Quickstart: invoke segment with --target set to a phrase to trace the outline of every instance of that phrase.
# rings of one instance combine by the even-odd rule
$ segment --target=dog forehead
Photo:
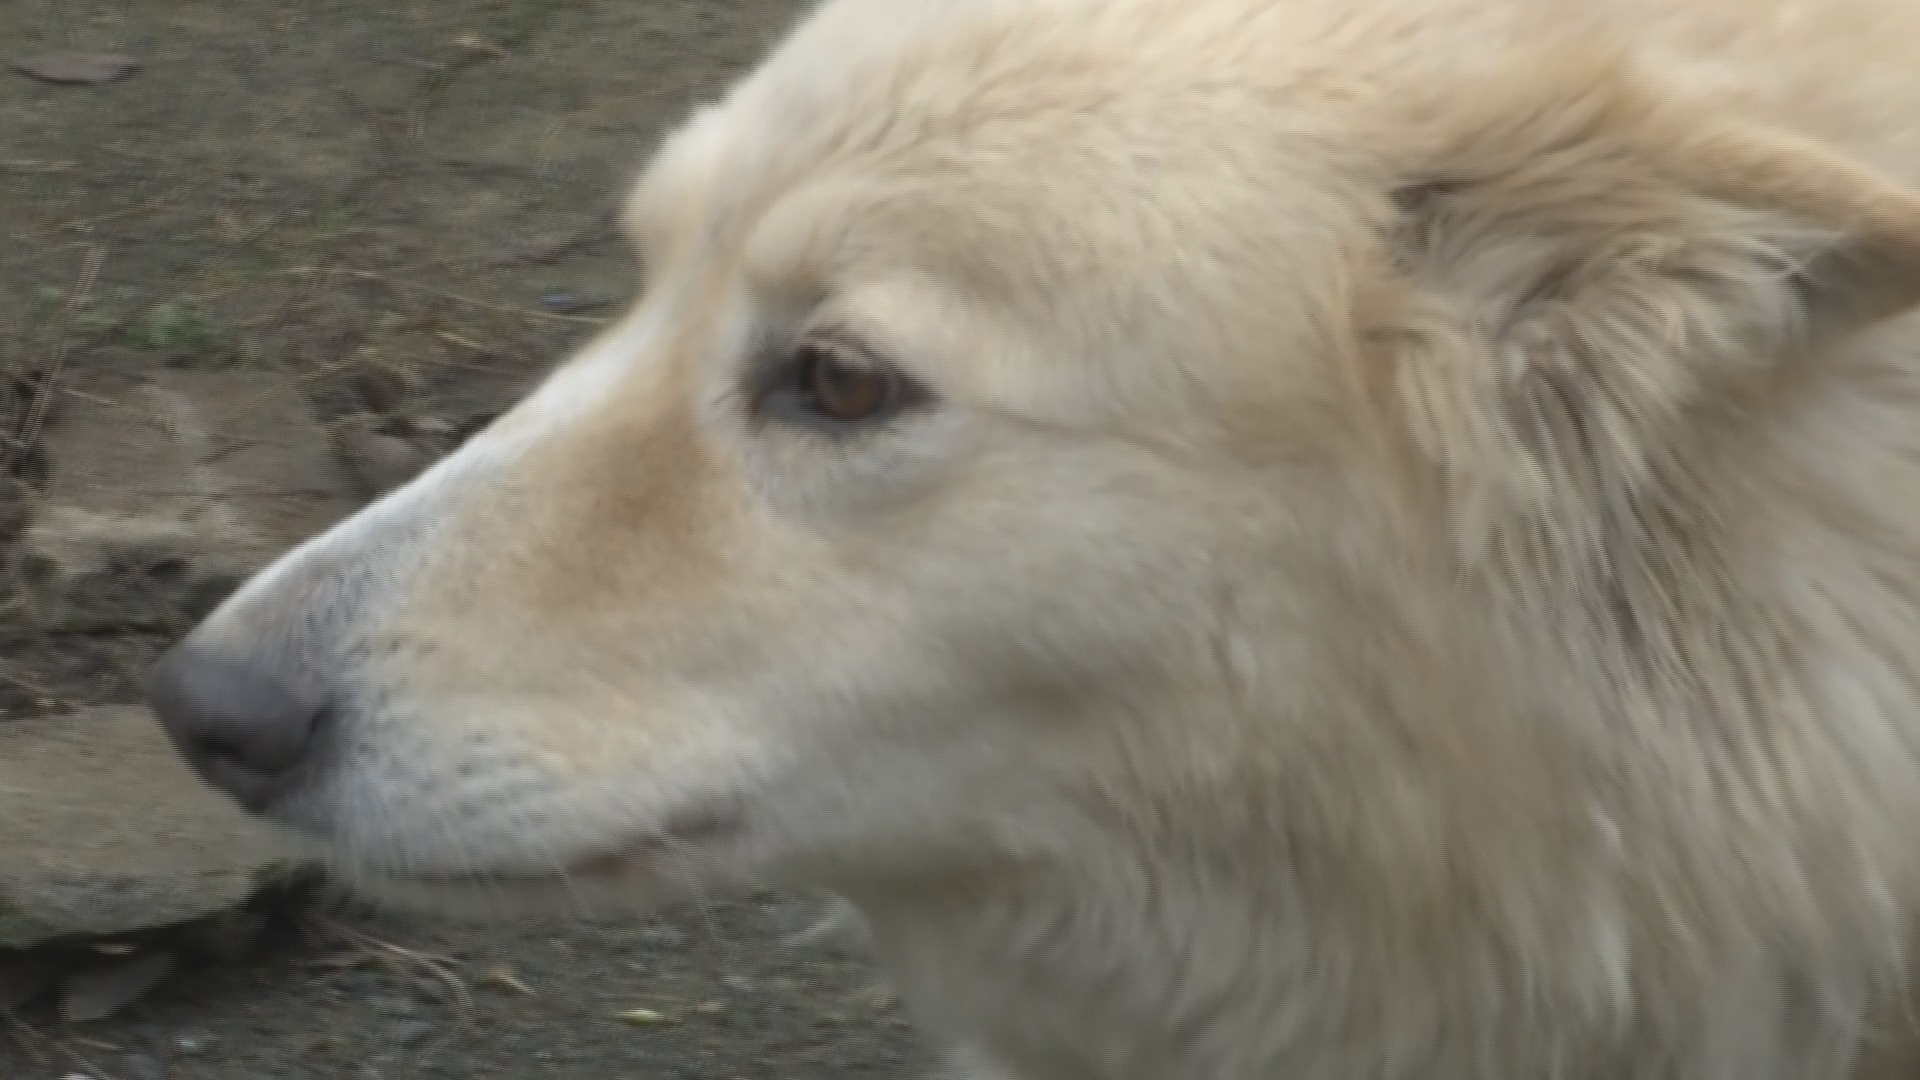
[[[1285,349],[1326,300],[1302,291],[1342,237],[1326,164],[1310,158],[1331,140],[1299,137],[1273,107],[1299,73],[1266,61],[1304,51],[1247,40],[1248,19],[1273,17],[1265,4],[1188,5],[1155,0],[904,3],[882,18],[870,0],[830,2],[720,103],[701,110],[663,144],[629,200],[629,220],[655,286],[672,280],[703,294],[713,311],[810,312],[821,301],[909,347],[904,359],[938,367],[934,381],[1041,419],[1088,421],[1196,400],[1200,382],[1237,376],[1219,358],[1253,340]],[[943,355],[929,339],[952,338],[961,326],[972,340]]]

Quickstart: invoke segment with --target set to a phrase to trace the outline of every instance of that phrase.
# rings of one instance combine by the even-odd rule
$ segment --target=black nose
[[[154,669],[149,686],[149,701],[176,747],[192,767],[209,784],[232,795],[245,808],[261,813],[286,791],[312,747],[324,711],[294,690],[267,665],[204,650],[190,641],[171,649]]]

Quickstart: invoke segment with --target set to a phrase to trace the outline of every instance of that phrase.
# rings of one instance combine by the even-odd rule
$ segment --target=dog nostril
[[[187,642],[170,651],[153,670],[149,695],[154,711],[179,752],[207,783],[228,793],[248,809],[258,812],[267,809],[287,788],[309,753],[325,712],[292,689],[270,663],[211,652]]]

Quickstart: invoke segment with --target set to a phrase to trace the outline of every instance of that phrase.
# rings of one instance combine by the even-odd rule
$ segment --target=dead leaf
[[[51,83],[73,85],[100,85],[128,77],[141,69],[141,61],[128,55],[115,53],[64,51],[43,54],[14,61],[13,65],[20,73]]]
[[[506,50],[500,45],[486,39],[475,33],[465,33],[455,39],[455,45],[466,51],[501,59],[507,56]]]
[[[536,992],[504,965],[496,965],[483,972],[476,980],[476,985],[495,990],[525,996],[534,996]]]

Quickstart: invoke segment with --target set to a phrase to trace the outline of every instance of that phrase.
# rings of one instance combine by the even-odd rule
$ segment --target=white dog
[[[1920,299],[1920,3],[1869,0],[833,0],[755,74],[667,142],[633,196],[628,222],[650,282],[630,312],[507,417],[415,482],[280,561],[213,615],[156,673],[156,707],[193,763],[246,804],[316,838],[359,886],[402,901],[542,906],[584,893],[643,907],[750,882],[847,896],[927,1029],[1021,1080],[1639,1077],[1814,1080],[1866,1074],[1871,1054],[1905,1052],[1905,965],[1920,909],[1920,322],[1901,316]]]

